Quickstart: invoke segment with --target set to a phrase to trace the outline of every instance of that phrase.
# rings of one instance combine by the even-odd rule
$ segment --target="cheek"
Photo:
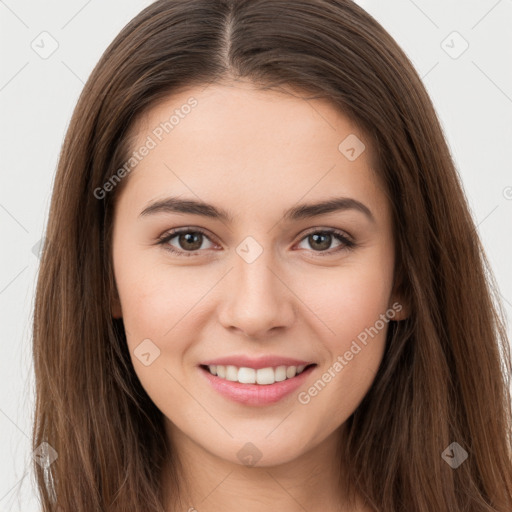
[[[180,384],[183,380],[182,368],[186,363],[184,356],[196,338],[192,334],[197,331],[196,317],[201,313],[200,298],[206,294],[211,287],[211,279],[198,277],[197,269],[174,268],[142,257],[137,258],[133,251],[124,252],[120,249],[115,260],[115,277],[120,298],[128,348],[135,372],[142,386],[160,410],[168,412],[174,410],[177,404],[184,410],[191,406]]]
[[[327,422],[332,426],[340,424],[355,410],[371,386],[383,357],[389,321],[394,315],[389,303],[392,284],[392,259],[376,258],[369,264],[363,263],[342,267],[325,279],[315,281],[315,287],[309,289],[307,296],[305,287],[301,296],[308,297],[306,301],[317,317],[318,332],[322,332],[321,343],[326,352],[326,358],[312,386],[300,391],[299,402],[316,411],[331,410],[332,415]]]
[[[198,269],[175,268],[158,263],[151,262],[149,258],[147,262],[141,259],[139,263],[134,259],[120,258],[116,267],[116,281],[121,301],[124,325],[131,338],[130,343],[136,343],[139,338],[152,338],[158,344],[171,337],[177,342],[173,342],[173,349],[179,349],[179,338],[176,340],[176,335],[186,324],[190,329],[190,324],[194,317],[201,308],[199,302],[211,287],[211,280],[206,275],[203,280]]]
[[[392,286],[392,266],[388,260],[384,258],[370,263],[364,262],[358,262],[342,267],[322,276],[313,277],[309,287],[302,285],[302,289],[298,292],[301,297],[307,297],[305,301],[317,317],[319,322],[325,326],[321,329],[325,334],[323,338],[330,351],[345,351],[345,347],[361,333],[375,324],[380,318],[388,310]]]

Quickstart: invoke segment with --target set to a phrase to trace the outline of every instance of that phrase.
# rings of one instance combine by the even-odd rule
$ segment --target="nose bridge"
[[[235,268],[234,277],[239,285],[239,289],[244,293],[247,293],[258,299],[264,296],[270,301],[277,291],[275,282],[276,278],[274,273],[270,269],[275,266],[271,247],[264,250],[257,247],[254,242],[244,242],[236,249],[237,255],[234,262]]]
[[[287,288],[276,275],[279,271],[276,266],[272,248],[263,246],[254,237],[248,236],[236,247],[233,259],[233,269],[229,274],[226,284],[229,289],[225,296],[226,298],[221,309],[220,320],[225,327],[235,327],[252,336],[258,336],[275,327],[289,325],[293,320],[293,306],[291,302],[291,295]]]
[[[271,247],[265,247],[261,244],[252,236],[248,236],[236,247],[236,256],[234,260],[235,269],[232,278],[237,280],[237,284],[235,287],[237,294],[239,300],[251,303],[253,306],[258,305],[268,305],[272,302],[277,302],[277,295],[282,295],[278,285],[283,285],[276,282],[277,279],[274,273],[270,269],[275,266],[275,259],[273,255],[273,251]],[[245,294],[245,297],[240,297],[240,294]]]

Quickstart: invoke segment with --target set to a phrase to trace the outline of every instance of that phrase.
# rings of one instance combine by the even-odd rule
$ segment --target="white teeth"
[[[268,385],[290,379],[303,372],[306,366],[305,365],[295,366],[285,366],[271,367],[256,369],[245,367],[238,367],[231,365],[209,365],[208,368],[211,374],[233,382],[237,381],[246,384],[251,384]]]
[[[269,367],[270,368],[266,368],[258,369],[256,372],[256,381],[258,384],[265,385],[273,384],[275,381],[275,372],[273,368]]]
[[[226,374],[225,378],[228,380],[233,381],[237,381],[238,379],[238,369],[234,366],[230,365],[226,366]]]
[[[287,377],[286,372],[286,366],[280,366],[276,368],[275,373],[275,381],[278,382],[286,380]]]
[[[286,374],[287,378],[291,378],[295,376],[296,375],[297,367],[295,366],[291,366],[286,368]]]
[[[251,384],[255,384],[256,382],[256,370],[251,368],[250,368],[243,367],[238,370],[238,381],[242,383]]]

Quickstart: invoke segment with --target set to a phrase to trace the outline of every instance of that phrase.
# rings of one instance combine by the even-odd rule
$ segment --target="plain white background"
[[[31,364],[31,326],[34,291],[38,265],[38,242],[43,237],[58,154],[74,107],[84,83],[106,47],[129,20],[151,2],[146,0],[50,0],[43,2],[23,0],[0,0],[0,44],[2,59],[0,70],[0,235],[1,239],[0,282],[1,345],[0,372],[2,385],[0,391],[0,511],[34,512],[39,510],[30,472],[33,395],[33,378]],[[359,4],[374,16],[391,34],[408,55],[422,78],[434,103],[461,176],[472,212],[497,280],[507,316],[512,314],[512,88],[512,0],[434,0],[358,0]]]

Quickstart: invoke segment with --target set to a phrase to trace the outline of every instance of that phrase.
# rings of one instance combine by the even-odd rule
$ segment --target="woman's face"
[[[335,435],[369,390],[383,356],[389,319],[401,319],[405,310],[392,293],[394,256],[390,208],[385,194],[370,166],[370,147],[364,135],[325,100],[307,100],[280,92],[258,91],[246,82],[192,88],[149,110],[137,125],[134,152],[114,214],[113,259],[119,302],[113,301],[113,315],[123,318],[134,368],[145,390],[164,415],[169,432],[176,440],[186,440],[210,454],[238,464],[274,465],[294,460]],[[337,208],[313,206],[336,200]]]

